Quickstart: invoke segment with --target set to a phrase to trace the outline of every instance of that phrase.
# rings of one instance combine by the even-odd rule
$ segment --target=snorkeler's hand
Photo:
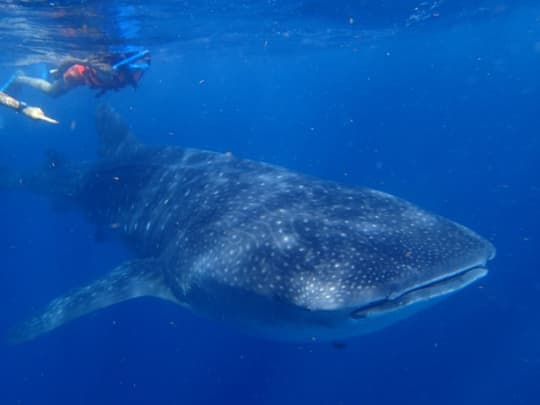
[[[42,110],[40,109],[42,108],[37,107],[25,106],[21,111],[21,113],[30,118],[37,120],[41,120],[50,123],[54,124],[58,124],[59,122],[58,121],[46,116]]]

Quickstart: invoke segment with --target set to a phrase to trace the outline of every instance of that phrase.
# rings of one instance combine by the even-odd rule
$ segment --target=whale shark
[[[28,341],[84,315],[133,298],[148,296],[165,300],[207,317],[224,322],[252,334],[285,341],[338,341],[384,328],[469,285],[487,274],[487,262],[495,256],[495,249],[491,243],[467,228],[446,218],[428,212],[398,197],[368,188],[347,186],[297,173],[274,165],[235,157],[231,154],[169,146],[148,145],[141,143],[118,114],[111,107],[101,106],[97,112],[96,124],[99,141],[98,160],[71,164],[52,155],[46,168],[30,173],[1,173],[0,182],[3,188],[21,187],[48,194],[55,200],[65,200],[77,206],[98,228],[119,234],[133,253],[133,260],[123,263],[101,278],[51,301],[42,311],[14,328],[10,336],[13,342]]]

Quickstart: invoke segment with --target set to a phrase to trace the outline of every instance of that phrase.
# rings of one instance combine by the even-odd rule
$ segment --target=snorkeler
[[[118,54],[105,54],[97,55],[87,59],[79,59],[69,58],[61,62],[57,68],[52,69],[49,73],[54,81],[50,81],[40,78],[27,76],[20,72],[15,73],[0,89],[0,103],[23,114],[30,118],[56,124],[59,122],[46,116],[40,108],[29,106],[4,92],[13,85],[27,85],[53,97],[58,97],[79,86],[86,86],[99,90],[98,97],[109,90],[117,90],[130,85],[136,87],[145,72],[149,67],[151,62],[149,50]]]
[[[68,58],[61,62],[57,68],[52,69],[49,73],[53,80],[49,81],[44,79],[17,74],[11,84],[18,84],[27,85],[53,97],[58,97],[79,86],[87,86],[93,89],[99,90],[98,97],[109,90],[117,90],[130,85],[136,87],[143,75],[150,65],[150,54],[148,50],[118,54],[104,54],[96,55],[87,59]]]

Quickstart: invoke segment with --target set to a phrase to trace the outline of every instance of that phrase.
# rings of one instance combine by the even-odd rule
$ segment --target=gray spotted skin
[[[140,259],[152,258],[163,287],[158,294],[154,284],[147,295],[164,297],[211,317],[228,321],[271,337],[298,340],[315,338],[334,339],[365,333],[383,326],[411,312],[410,305],[403,305],[403,314],[373,321],[351,317],[355,310],[378,303],[396,299],[410,291],[468,269],[485,265],[495,254],[491,244],[468,229],[444,218],[428,213],[397,197],[367,188],[353,188],[313,178],[263,163],[239,159],[227,154],[171,147],[150,147],[134,144],[104,155],[101,161],[85,172],[72,196],[98,225],[121,232]],[[102,119],[116,121],[111,127],[118,133],[117,117],[109,112]],[[126,299],[124,290],[120,300]]]
[[[139,195],[146,203],[120,207],[108,220],[121,226],[127,234],[135,239],[147,256],[164,256],[174,272],[175,279],[187,287],[192,283],[209,278],[221,284],[250,291],[312,309],[330,309],[361,304],[364,296],[390,294],[400,283],[418,283],[429,272],[433,278],[450,266],[466,266],[470,261],[483,259],[488,249],[485,242],[467,230],[449,221],[430,215],[395,197],[373,190],[344,188],[336,184],[307,178],[275,167],[238,160],[228,156],[194,151],[181,154],[176,162],[168,156],[178,154],[177,150],[166,150],[151,158],[160,161],[173,161],[165,167],[157,169]],[[113,183],[122,182],[123,174],[118,170]]]

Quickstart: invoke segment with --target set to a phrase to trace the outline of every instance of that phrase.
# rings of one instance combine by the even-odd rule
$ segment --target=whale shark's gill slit
[[[153,296],[174,301],[173,296],[163,283],[163,273],[159,261],[152,259],[145,259],[125,263],[114,270],[104,277],[84,287],[75,290],[50,302],[43,312],[12,330],[8,338],[13,344],[29,340],[57,328],[65,323],[97,310],[107,307],[126,300],[143,296]]]

